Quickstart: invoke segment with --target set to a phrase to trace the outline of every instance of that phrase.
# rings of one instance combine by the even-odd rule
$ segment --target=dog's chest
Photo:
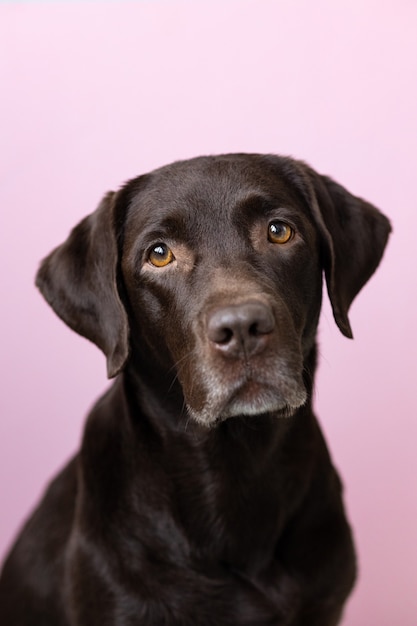
[[[175,507],[178,522],[182,527],[190,546],[191,554],[197,559],[226,563],[238,567],[259,568],[272,559],[278,539],[284,525],[289,503],[283,501],[283,491],[282,478],[272,471],[254,476],[250,466],[231,465],[227,472],[214,458],[214,462],[206,463],[204,469],[197,469],[184,480],[176,480]]]

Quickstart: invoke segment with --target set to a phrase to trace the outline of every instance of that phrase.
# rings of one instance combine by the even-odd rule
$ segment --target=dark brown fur
[[[315,339],[321,303],[322,271],[325,275],[336,322],[345,336],[352,336],[347,315],[351,302],[380,262],[390,229],[388,221],[377,209],[302,163],[282,157],[254,155],[224,155],[176,163],[129,182],[119,192],[107,194],[96,211],[80,223],[65,242],[43,261],[36,282],[50,305],[69,326],[97,344],[106,355],[109,377],[118,376],[109,391],[96,403],[87,420],[81,451],[52,483],[40,505],[25,526],[5,564],[0,582],[0,623],[5,626],[114,626],[335,626],[355,579],[355,560],[350,529],[344,514],[340,481],[334,469],[311,406],[316,354]],[[167,243],[176,259],[162,269],[149,264],[148,253],[158,243]],[[275,219],[291,225],[294,235],[286,244],[268,241],[268,226]]]

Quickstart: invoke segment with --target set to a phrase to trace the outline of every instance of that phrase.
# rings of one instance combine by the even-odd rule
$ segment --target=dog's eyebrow
[[[276,218],[288,221],[301,230],[305,229],[307,216],[299,202],[285,194],[279,194],[275,195],[255,192],[256,193],[250,193],[243,197],[237,204],[237,211],[234,219],[247,219],[250,223],[260,217],[269,218]]]
[[[184,238],[186,223],[183,215],[170,215],[155,223],[150,225],[149,229],[146,229],[141,235],[147,240],[153,240],[165,238],[178,240]]]
[[[244,196],[238,201],[238,205],[239,209],[244,210],[268,210],[276,206],[277,202],[270,196],[264,194],[258,193],[251,193]]]
[[[185,220],[183,215],[173,215],[171,214],[163,219],[160,224],[160,230],[165,233],[169,236],[173,238],[179,238],[184,233],[185,225]]]
[[[290,219],[297,222],[297,216],[294,210],[295,203],[287,197],[283,195],[281,197],[257,193],[248,195],[240,200],[237,204],[237,214],[240,220],[243,217],[250,221],[255,220],[260,217],[267,217],[271,216],[280,217],[283,219]]]
[[[249,217],[255,217],[261,215],[259,214],[267,215],[288,206],[289,202],[288,198],[269,195],[262,193],[250,193],[237,202],[237,208],[240,214],[243,214]]]

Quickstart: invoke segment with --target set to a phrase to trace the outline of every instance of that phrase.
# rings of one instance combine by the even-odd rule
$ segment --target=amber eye
[[[175,258],[170,248],[166,244],[162,243],[159,243],[150,250],[148,257],[149,262],[154,266],[160,268],[164,267],[170,264]]]
[[[293,234],[293,230],[289,225],[284,222],[276,220],[270,223],[268,229],[268,238],[270,242],[277,244],[284,244],[288,242],[292,238]]]

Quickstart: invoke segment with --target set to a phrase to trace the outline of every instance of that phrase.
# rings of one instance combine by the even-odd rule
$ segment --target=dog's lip
[[[289,402],[278,388],[270,383],[263,382],[252,377],[249,377],[244,380],[237,383],[231,392],[224,401],[219,413],[222,419],[233,416],[242,415],[261,415],[267,413],[274,413],[280,416],[290,416],[294,411],[296,407]],[[302,402],[297,402],[298,406],[304,403],[304,399]]]
[[[290,372],[288,366],[285,371],[277,372],[277,368],[257,369],[246,367],[244,372],[232,380],[226,381],[217,377],[206,376],[207,385],[205,401],[202,406],[196,408],[187,398],[186,403],[188,415],[197,422],[210,428],[232,417],[254,417],[269,414],[276,417],[290,417],[306,402],[308,395],[301,376],[294,370]]]
[[[241,398],[251,397],[249,396],[255,397],[263,393],[267,390],[272,390],[272,386],[261,382],[250,377],[236,384],[227,401],[229,403]]]

